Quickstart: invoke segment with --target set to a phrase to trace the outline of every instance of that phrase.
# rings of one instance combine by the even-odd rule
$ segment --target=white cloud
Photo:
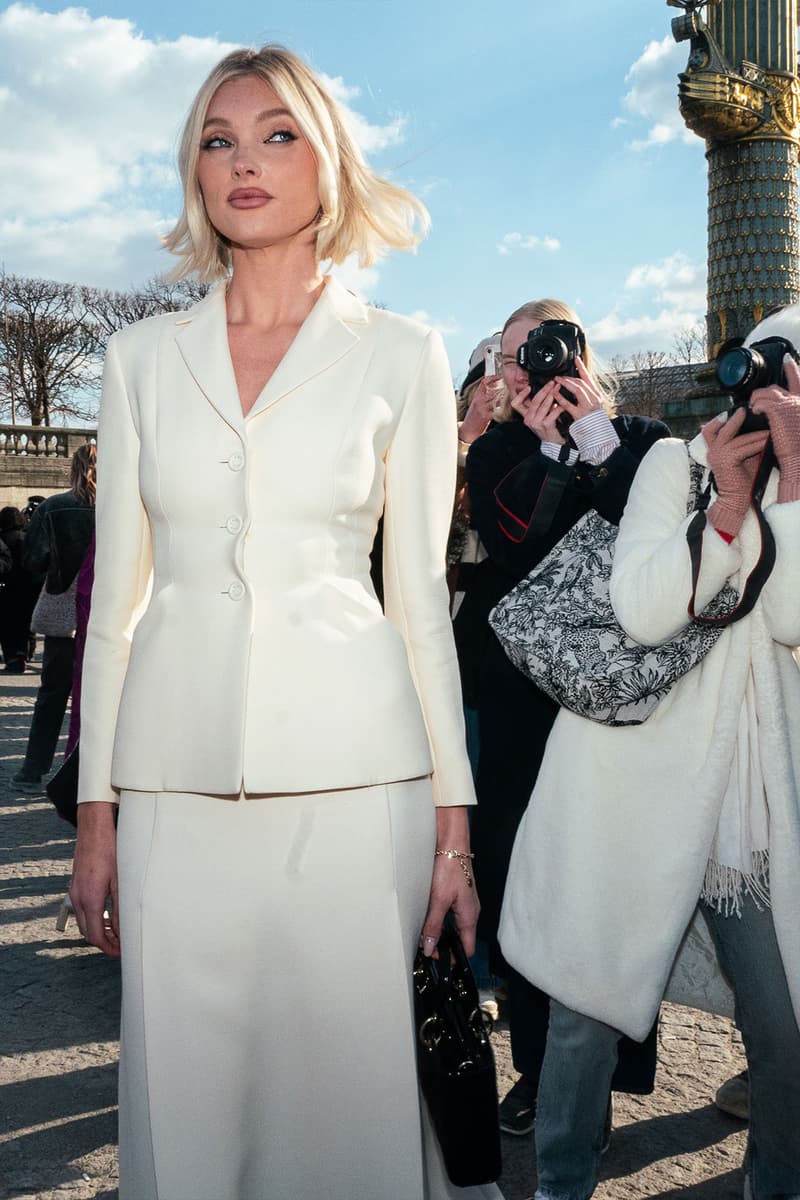
[[[461,327],[456,319],[453,317],[442,319],[435,319],[425,310],[416,310],[409,315],[411,318],[436,330],[444,337],[457,335],[462,332]]]
[[[632,149],[641,150],[679,140],[686,143],[695,143],[702,148],[704,142],[688,130],[678,109],[678,74],[685,69],[688,57],[687,44],[676,43],[670,34],[660,41],[651,41],[627,73],[626,80],[629,88],[622,101],[629,118],[645,122],[648,127],[645,137],[636,139],[629,143]],[[615,126],[632,123],[622,118],[616,118]]]
[[[356,256],[350,256],[343,263],[332,267],[331,272],[343,286],[353,292],[361,299],[367,302],[380,302],[378,287],[380,276],[378,268],[374,266],[367,268],[359,268]]]
[[[671,349],[674,334],[694,325],[703,318],[706,306],[706,264],[692,263],[683,252],[678,251],[659,262],[634,266],[625,280],[623,297],[610,313],[590,325],[587,330],[590,342],[603,346],[607,355],[624,354],[647,349]]]
[[[158,239],[174,219],[180,204],[174,160],[179,129],[196,89],[211,67],[234,46],[215,37],[181,36],[173,40],[151,40],[142,35],[131,20],[92,16],[85,8],[71,7],[47,13],[28,3],[14,3],[0,13],[0,117],[4,133],[0,149],[0,231],[3,263],[6,270],[125,288],[168,266],[169,260],[158,248]],[[402,140],[405,120],[398,115],[382,126],[370,123],[352,107],[359,93],[337,77],[327,83],[346,109],[354,133],[366,153],[375,153]]]
[[[559,240],[548,235],[523,234],[519,232],[513,231],[505,234],[496,246],[498,254],[507,255],[516,250],[526,250],[530,251],[542,249],[549,252],[559,251],[561,245]]]
[[[706,310],[706,265],[691,262],[682,251],[678,251],[656,264],[637,265],[631,269],[625,282],[625,289],[631,290],[654,289],[658,300],[673,308],[692,309],[698,316]]]
[[[380,126],[373,125],[354,109],[351,102],[359,97],[362,91],[358,88],[346,85],[340,76],[332,77],[322,74],[321,77],[334,97],[346,110],[350,130],[365,154],[373,154],[400,143],[404,140],[407,121],[404,116],[398,115],[386,125]]]
[[[600,344],[617,343],[631,343],[631,348],[639,349],[662,348],[666,340],[667,344],[674,333],[696,323],[698,317],[696,312],[672,310],[665,309],[654,316],[642,315],[625,317],[616,312],[607,315],[591,325],[587,331],[590,342]]]
[[[5,268],[16,273],[47,277],[114,288],[123,288],[167,269],[168,261],[161,247],[160,237],[174,222],[154,209],[132,207],[124,209],[100,201],[87,212],[49,218],[43,217],[32,222],[24,217],[0,218],[0,236]]]

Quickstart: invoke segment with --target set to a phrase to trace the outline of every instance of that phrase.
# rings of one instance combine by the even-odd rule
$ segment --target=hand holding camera
[[[783,502],[800,499],[800,368],[793,358],[787,354],[783,363],[785,387],[775,385],[755,390],[750,399],[750,409],[754,413],[767,418],[773,445],[780,470],[779,501]]]
[[[563,444],[568,441],[568,433],[561,426],[562,411],[555,402],[553,392],[559,388],[555,381],[551,381],[542,387],[532,397],[529,385],[511,399],[511,406],[522,417],[524,424],[544,442]]]
[[[701,431],[708,447],[708,463],[714,475],[717,497],[708,511],[708,520],[722,533],[734,538],[739,533],[751,502],[752,492],[761,459],[769,438],[769,431],[765,429],[742,433],[747,414],[746,406],[738,406],[727,419],[717,417],[703,426]]]
[[[723,348],[716,365],[717,380],[733,399],[735,416],[741,410],[746,415],[737,422],[737,430],[743,438],[755,430],[763,430],[771,437],[780,472],[779,501],[784,502],[800,498],[800,371],[797,352],[791,342],[779,337],[770,337],[746,346]]]
[[[545,320],[529,332],[526,342],[521,345],[517,353],[517,362],[528,374],[529,388],[518,395],[511,404],[523,417],[525,422],[542,440],[564,444],[569,441],[569,427],[574,421],[602,407],[602,397],[581,359],[587,345],[581,328],[572,322],[559,320]]]

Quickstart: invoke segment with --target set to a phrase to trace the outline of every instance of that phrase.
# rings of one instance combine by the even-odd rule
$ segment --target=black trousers
[[[23,769],[26,774],[42,775],[49,771],[52,764],[67,704],[71,691],[75,649],[74,637],[46,637],[44,641],[41,680],[34,708]]]

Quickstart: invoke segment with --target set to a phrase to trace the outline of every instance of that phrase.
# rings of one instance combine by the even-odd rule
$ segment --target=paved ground
[[[55,930],[55,917],[68,883],[73,843],[70,828],[59,820],[43,795],[23,795],[9,782],[23,755],[38,673],[17,677],[0,675],[0,1133],[0,1198],[34,1197],[40,1200],[112,1200],[116,1197],[115,1102],[119,988],[119,965],[82,944],[73,921],[63,935]],[[738,1038],[727,1020],[667,1005],[662,1015],[660,1063],[655,1094],[645,1098],[618,1097],[615,1113],[615,1132],[596,1194],[599,1200],[637,1200],[683,1196],[690,1200],[734,1200],[742,1195],[741,1163],[745,1140],[744,1123],[718,1113],[711,1102],[717,1085],[744,1066]],[[530,1138],[504,1138],[505,1171],[501,1184],[507,1200],[524,1200],[534,1191],[533,1146]],[[502,1093],[515,1080],[509,1057],[507,1031],[501,1027],[494,1036]],[[264,1197],[268,1200],[317,1200],[310,1197]]]

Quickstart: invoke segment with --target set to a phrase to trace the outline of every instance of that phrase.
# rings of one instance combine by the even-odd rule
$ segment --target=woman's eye
[[[267,142],[282,143],[293,142],[291,141],[297,140],[297,135],[290,130],[286,129],[280,129],[271,134],[266,140]]]
[[[205,150],[218,148],[231,145],[230,144],[229,140],[221,135],[215,135],[202,142],[201,148]]]

